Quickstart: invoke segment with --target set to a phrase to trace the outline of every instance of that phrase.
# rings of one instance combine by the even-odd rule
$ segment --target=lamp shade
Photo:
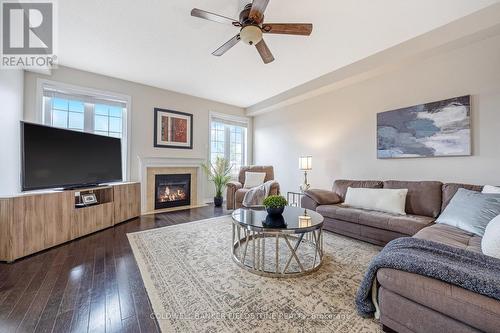
[[[250,45],[254,45],[258,43],[262,40],[262,31],[260,27],[251,25],[248,25],[241,29],[240,33],[240,37],[242,41]]]
[[[311,216],[307,215],[307,211],[305,209],[304,211],[304,215],[299,216],[299,226],[302,228],[310,227],[312,224],[312,220]]]
[[[299,158],[299,169],[302,170],[311,170],[312,168],[312,156],[303,156]]]

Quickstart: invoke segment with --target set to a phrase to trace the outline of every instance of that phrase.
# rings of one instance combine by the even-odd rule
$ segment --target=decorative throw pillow
[[[266,173],[262,172],[247,172],[249,171],[245,172],[245,181],[244,188],[253,188],[259,186],[263,184],[265,179]]]
[[[406,200],[408,189],[382,189],[360,188],[355,188],[349,187],[347,190],[346,196],[344,204],[352,207],[372,210],[384,212],[401,215],[406,215],[405,208]]]
[[[500,194],[486,194],[461,188],[457,192],[451,200],[449,204],[444,211],[438,218],[436,222],[454,226],[477,235],[483,236],[487,225],[491,220],[500,214]]]
[[[487,224],[483,238],[482,237],[481,247],[483,254],[498,258],[500,259],[500,215],[499,215]]]
[[[487,194],[500,194],[500,187],[497,187],[489,185],[485,185],[482,191],[482,193]]]

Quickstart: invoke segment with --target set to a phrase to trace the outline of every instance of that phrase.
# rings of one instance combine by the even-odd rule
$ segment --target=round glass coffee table
[[[305,275],[315,271],[321,266],[323,258],[322,235],[323,217],[315,211],[296,207],[287,206],[281,216],[269,216],[265,210],[249,209],[237,209],[232,214],[232,258],[241,267],[255,274],[271,277],[292,277]]]

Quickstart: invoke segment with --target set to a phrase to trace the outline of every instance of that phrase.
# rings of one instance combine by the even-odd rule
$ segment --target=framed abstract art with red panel
[[[154,131],[154,147],[188,149],[192,149],[193,145],[193,115],[188,113],[181,112],[157,108],[155,108]]]

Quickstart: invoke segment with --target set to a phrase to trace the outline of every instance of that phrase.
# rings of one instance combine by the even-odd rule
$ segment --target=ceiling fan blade
[[[251,9],[249,15],[249,19],[250,19],[259,24],[262,23],[264,16],[264,12],[267,7],[269,0],[253,0]]]
[[[275,60],[272,54],[264,40],[262,39],[260,42],[255,45],[261,57],[265,64],[269,63]]]
[[[313,25],[305,23],[265,23],[262,28],[263,33],[282,34],[299,35],[303,35],[307,36],[311,34],[313,29]]]
[[[216,50],[212,53],[215,56],[221,56],[225,53],[231,48],[237,44],[240,40],[240,35],[238,34],[231,39]]]
[[[191,16],[192,16],[212,21],[224,24],[230,24],[234,26],[240,26],[240,24],[237,20],[233,19],[213,13],[199,9],[195,8],[191,10]]]

